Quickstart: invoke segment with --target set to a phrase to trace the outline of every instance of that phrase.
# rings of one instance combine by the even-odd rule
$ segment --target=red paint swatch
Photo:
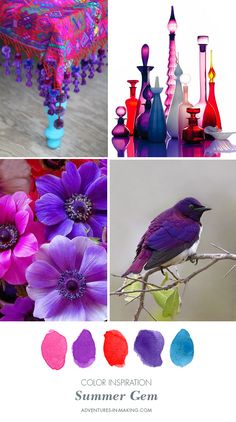
[[[105,336],[104,346],[103,348],[105,357],[108,363],[112,366],[116,366],[120,367],[124,366],[125,362],[125,359],[128,353],[128,346],[127,342],[125,338],[119,331],[115,330],[111,330],[106,332],[104,336]]]
[[[61,369],[64,366],[65,362],[66,355],[67,349],[67,342],[65,337],[57,332],[52,330],[50,330],[48,334],[45,336],[41,346],[42,355],[45,361],[50,368],[57,370]]]

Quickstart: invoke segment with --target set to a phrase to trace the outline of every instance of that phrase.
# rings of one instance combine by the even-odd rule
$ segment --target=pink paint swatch
[[[67,349],[67,342],[65,337],[57,332],[52,330],[51,329],[47,335],[45,336],[41,346],[42,355],[45,361],[50,368],[57,370],[61,369],[64,366],[65,362],[66,355]]]

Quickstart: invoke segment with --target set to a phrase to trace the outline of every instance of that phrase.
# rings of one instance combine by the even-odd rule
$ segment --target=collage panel
[[[232,54],[234,43],[234,15],[230,11],[235,9],[233,1],[228,0],[223,8],[221,2],[214,3],[214,8],[211,1],[199,0],[193,10],[187,1],[180,0],[172,1],[164,1],[148,0],[145,4],[140,0],[122,0],[113,3],[110,9],[109,19],[112,24],[109,35],[112,48],[109,55],[109,137],[109,157],[147,158],[151,157],[202,158],[206,157],[217,158],[236,158],[236,142],[233,100],[232,92],[236,89],[231,76],[231,70],[235,65],[235,58]],[[119,28],[122,21],[122,30]]]
[[[107,317],[107,160],[103,159],[0,159],[0,321],[105,321]]]
[[[0,129],[0,156],[29,157],[85,157],[107,157],[107,61],[108,11],[107,0],[84,1],[70,0],[48,0],[44,1],[32,0],[2,0],[0,6],[0,80],[1,102]]]
[[[174,160],[166,162],[162,160],[129,160],[125,161],[111,160],[111,202],[110,237],[111,304],[110,317],[112,321],[156,321],[157,326],[159,321],[236,321],[236,311],[234,299],[236,293],[235,278],[235,239],[236,233],[235,224],[236,196],[234,188],[236,181],[234,160]]]

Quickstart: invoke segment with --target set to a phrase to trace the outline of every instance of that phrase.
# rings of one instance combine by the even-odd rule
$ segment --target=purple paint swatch
[[[96,354],[96,349],[94,341],[90,331],[86,330],[83,330],[77,339],[73,344],[72,349],[74,360],[77,365],[82,368],[86,368],[92,365],[95,360]]]
[[[161,353],[163,349],[164,345],[164,338],[161,333],[157,331],[145,330],[141,330],[138,334],[135,341],[134,345],[134,349],[140,358],[143,363],[148,366],[153,367],[161,366],[162,364]]]

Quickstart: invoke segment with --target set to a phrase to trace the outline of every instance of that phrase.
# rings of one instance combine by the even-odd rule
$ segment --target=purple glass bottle
[[[136,121],[136,136],[142,138],[140,139],[148,140],[148,128],[151,110],[153,94],[151,90],[149,85],[147,85],[144,90],[143,92],[143,96],[145,100],[145,108],[144,112],[139,115]]]
[[[146,101],[143,95],[144,90],[148,84],[149,86],[150,84],[150,72],[155,68],[152,66],[148,66],[149,52],[149,46],[146,44],[142,45],[141,54],[143,65],[141,66],[137,66],[138,70],[140,71],[142,78],[142,83],[139,98],[139,104],[137,108],[136,118],[142,113],[145,111],[145,103]]]

